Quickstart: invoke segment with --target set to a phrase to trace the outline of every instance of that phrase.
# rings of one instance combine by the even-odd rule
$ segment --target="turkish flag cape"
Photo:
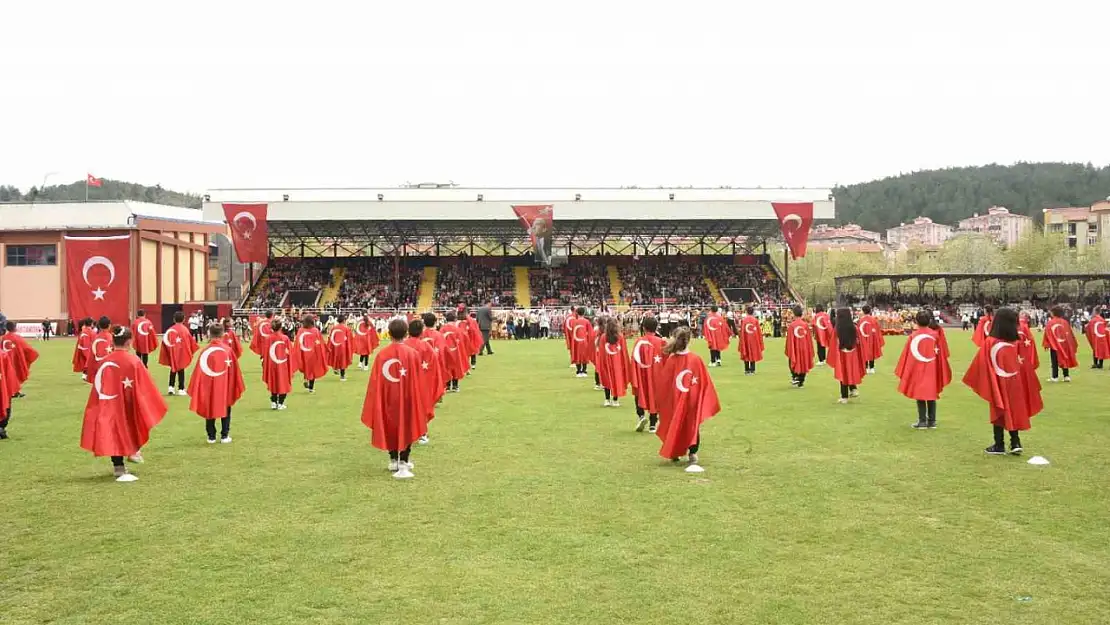
[[[706,366],[700,357],[688,352],[681,352],[665,358],[658,379],[659,422],[656,434],[663,443],[659,453],[663,458],[674,459],[685,454],[698,439],[700,425],[720,412],[719,400]]]
[[[729,347],[732,333],[727,322],[721,314],[717,313],[710,313],[705,319],[703,332],[708,344],[709,350],[720,351],[726,351]]]
[[[448,379],[453,380],[461,380],[469,370],[469,358],[465,350],[464,344],[468,341],[465,333],[455,321],[443,324],[442,334],[446,347],[446,352],[444,360]]]
[[[151,320],[146,317],[138,317],[132,322],[131,330],[133,338],[132,343],[134,349],[137,354],[150,354],[157,348],[158,344],[157,332]]]
[[[72,364],[74,373],[82,373],[86,372],[89,358],[89,351],[91,344],[92,338],[95,333],[93,330],[86,326],[77,334]]]
[[[1018,347],[1019,353],[1027,362],[1035,370],[1039,368],[1039,351],[1032,331],[1026,323],[1020,321],[1018,330],[1019,342]]]
[[[353,347],[356,354],[360,356],[369,356],[379,345],[379,340],[376,329],[372,321],[367,318],[363,318],[359,322],[354,333]]]
[[[80,443],[81,447],[97,456],[129,456],[135,454],[149,441],[149,431],[162,420],[168,409],[149,374],[136,355],[120,349],[108,355],[94,374],[92,388],[85,408]]]
[[[1110,333],[1107,332],[1107,324],[1105,319],[1096,313],[1088,323],[1085,332],[1089,343],[1092,349],[1093,357],[1100,360],[1104,360],[1110,358]]]
[[[1077,342],[1070,323],[1066,319],[1059,317],[1052,317],[1046,325],[1042,342],[1043,347],[1057,352],[1059,367],[1070,369],[1078,367],[1077,352]]]
[[[240,339],[234,331],[230,329],[225,329],[225,334],[223,335],[223,339],[234,356],[237,360],[242,356],[243,352],[242,344]]]
[[[577,316],[576,314],[572,312],[565,317],[563,324],[563,331],[565,347],[571,356],[572,364],[573,362],[573,354],[571,334],[573,327],[573,323]]]
[[[237,402],[245,390],[245,385],[238,362],[225,340],[221,338],[210,341],[201,352],[190,378],[188,389],[190,400],[190,409],[199,416],[206,419],[216,419],[226,417],[229,408]]]
[[[758,319],[751,315],[745,315],[740,322],[740,330],[738,344],[738,351],[743,362],[758,362],[763,359],[764,345],[764,341]]]
[[[829,314],[825,312],[817,312],[813,317],[814,334],[817,340],[818,344],[826,348],[830,346],[832,341],[832,335],[836,332],[832,324]]]
[[[785,346],[785,353],[788,359],[790,370],[796,374],[808,373],[813,367],[815,349],[809,325],[804,319],[797,318],[788,325]]]
[[[658,414],[658,393],[657,380],[662,368],[662,349],[664,344],[662,339],[652,332],[647,332],[634,343],[631,353],[630,378],[636,400],[637,406],[650,414]]]
[[[96,369],[106,356],[113,351],[113,338],[110,330],[102,330],[93,335],[90,345],[89,358],[87,365],[86,372],[87,382],[91,382]]]
[[[783,236],[793,259],[805,257],[809,234],[813,221],[814,204],[810,202],[792,203],[772,202],[772,206],[780,225]]]
[[[7,411],[11,405],[12,397],[19,391],[15,388],[16,378],[12,361],[12,355],[6,352],[0,351],[0,419],[2,419],[7,415]]]
[[[579,317],[575,317],[570,323],[571,351],[573,364],[583,365],[591,361],[593,354],[593,344],[594,338],[593,327],[589,320]]]
[[[420,387],[417,372],[421,366],[420,356],[413,348],[399,343],[391,343],[379,352],[374,361],[363,406],[361,420],[372,432],[371,444],[378,449],[389,451],[403,451],[427,432],[427,415],[429,410],[425,405],[426,391]]]
[[[451,379],[448,374],[446,366],[447,347],[446,342],[441,333],[433,328],[425,328],[420,338],[432,351],[435,365],[439,372],[439,378],[445,387],[447,381]],[[442,392],[437,398],[442,397]]]
[[[857,328],[864,359],[867,362],[878,360],[883,356],[883,349],[885,345],[885,339],[882,332],[882,329],[876,318],[870,315],[863,315],[859,320],[857,324]]]
[[[857,386],[861,384],[866,374],[866,363],[860,342],[860,338],[857,329],[857,345],[849,350],[840,349],[837,335],[834,332],[828,354],[828,361],[834,372],[834,376],[840,383],[851,386]]]
[[[427,411],[427,420],[431,421],[435,416],[434,411],[436,403],[444,394],[446,384],[440,374],[439,368],[436,362],[436,356],[431,345],[420,338],[408,337],[402,343],[416,351],[420,360],[418,367],[409,375],[415,375],[420,386],[424,393],[423,403]]]
[[[170,368],[172,372],[183,371],[188,367],[198,346],[195,340],[187,327],[180,322],[170,327],[162,337],[159,355],[159,363]]]
[[[13,367],[18,385],[21,389],[23,383],[29,378],[31,366],[39,357],[39,353],[27,343],[25,339],[17,333],[9,332],[0,337],[0,351],[8,352],[12,359]]]
[[[469,346],[470,350],[467,354],[468,356],[476,354],[480,351],[484,344],[484,340],[477,322],[473,316],[469,316],[461,322],[463,324],[469,339]]]
[[[895,374],[899,379],[898,391],[906,397],[917,400],[938,400],[941,392],[951,381],[951,371],[938,333],[926,327],[918,329],[910,335],[895,368]]]
[[[94,319],[106,316],[114,320],[125,320],[130,318],[129,306],[131,275],[130,265],[131,249],[130,235],[107,237],[64,237],[66,272],[66,299],[69,317],[76,320],[87,317]]]
[[[261,317],[258,321],[254,328],[251,341],[249,345],[249,349],[256,354],[264,357],[265,351],[269,347],[271,334],[273,333],[272,327],[272,320]]]
[[[270,393],[276,395],[288,395],[292,389],[293,367],[290,361],[294,349],[290,340],[284,333],[274,331],[268,339],[268,346],[263,350],[262,371],[262,379]]]
[[[347,324],[337,324],[328,332],[327,353],[329,367],[336,370],[344,370],[350,368],[353,360],[353,333]]]
[[[623,336],[618,335],[617,343],[609,343],[604,333],[600,337],[601,348],[598,357],[598,372],[602,387],[611,391],[613,397],[618,398],[626,395],[631,376],[630,369],[630,363],[626,341]]]
[[[315,327],[309,328],[302,327],[298,331],[294,340],[293,361],[296,369],[302,373],[306,381],[319,379],[325,377],[328,371],[328,361],[323,339],[319,330]]]
[[[991,331],[993,320],[993,316],[984,316],[979,319],[973,333],[972,340],[976,346],[982,346],[989,335]]]
[[[1021,355],[1017,342],[1011,343],[987,336],[962,381],[990,405],[990,422],[1009,431],[1029,430],[1031,424],[1030,419],[1043,409],[1040,383],[1030,362]]]
[[[238,260],[244,263],[267,263],[269,253],[268,242],[268,223],[267,219],[268,209],[268,204],[236,204],[226,203],[222,205]]]

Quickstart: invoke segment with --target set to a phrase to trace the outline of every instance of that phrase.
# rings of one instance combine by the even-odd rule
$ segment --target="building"
[[[1102,235],[1110,226],[1110,200],[1095,203],[1089,207],[1069,207],[1044,209],[1043,214],[1045,234],[1065,235],[1068,248],[1081,250],[1089,246],[1101,245],[1110,250],[1110,239]]]
[[[863,229],[860,225],[852,224],[847,224],[843,226],[833,226],[822,224],[814,227],[809,237],[810,244],[817,244],[831,247],[870,243],[880,243],[882,238],[880,233]]]
[[[905,247],[915,243],[927,247],[933,247],[938,246],[952,236],[954,230],[952,226],[935,223],[928,217],[919,217],[909,224],[902,223],[897,227],[888,229],[886,233],[888,244],[894,247]]]
[[[201,210],[129,201],[107,202],[10,204],[0,204],[0,308],[11,320],[24,321],[67,319],[64,236],[129,236],[131,240],[130,271],[131,276],[129,310],[132,317],[138,308],[147,308],[153,321],[161,319],[163,307],[212,300],[216,284],[214,268],[210,268],[210,246],[215,235],[227,233],[225,223],[204,221]]]
[[[1021,239],[1033,225],[1033,221],[1030,217],[1011,213],[1007,208],[995,206],[988,209],[987,213],[981,215],[977,213],[969,218],[959,221],[958,232],[983,234],[991,237],[1000,244],[1006,246],[1011,246]]]

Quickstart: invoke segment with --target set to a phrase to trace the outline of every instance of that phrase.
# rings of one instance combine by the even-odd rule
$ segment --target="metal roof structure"
[[[839,284],[843,281],[855,280],[870,282],[889,280],[897,282],[916,280],[927,282],[938,280],[944,280],[955,282],[967,280],[981,282],[996,280],[1003,282],[1074,281],[1086,282],[1110,280],[1110,274],[993,274],[971,273],[937,273],[935,274],[862,274],[836,277],[835,281]]]
[[[142,220],[150,220],[224,227],[222,219],[214,222],[205,221],[203,210],[133,201],[109,201],[105,202],[74,202],[54,203],[46,202],[24,203],[0,203],[0,230],[11,231],[105,230],[138,228]]]

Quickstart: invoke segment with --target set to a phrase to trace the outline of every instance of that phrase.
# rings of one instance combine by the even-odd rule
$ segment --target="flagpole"
[[[88,174],[86,175],[85,192],[85,200],[83,200],[87,203],[88,202],[89,190],[89,185]]]

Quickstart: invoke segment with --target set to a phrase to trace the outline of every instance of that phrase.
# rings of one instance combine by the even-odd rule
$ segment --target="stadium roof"
[[[10,203],[0,204],[0,231],[30,231],[127,229],[139,227],[141,219],[212,226],[225,227],[221,219],[214,222],[206,222],[203,218],[203,210],[133,201],[111,201],[107,202],[27,203]]]
[[[916,279],[926,281],[940,280],[957,281],[967,280],[984,281],[996,280],[1003,281],[1067,281],[1074,280],[1085,281],[1110,280],[1110,274],[1017,274],[1013,273],[997,274],[971,273],[931,273],[929,274],[861,274],[836,277],[835,281],[859,280],[867,282],[885,280],[906,281]]]
[[[623,237],[684,237],[713,239],[764,238],[778,235],[779,227],[771,202],[814,202],[814,219],[825,220],[836,217],[829,189],[637,188],[464,188],[457,187],[403,188],[313,189],[213,189],[205,195],[204,214],[208,220],[224,220],[222,203],[267,203],[270,241],[283,244],[308,239],[342,239],[350,241],[450,239],[467,237],[509,240],[524,238],[524,232],[512,210],[513,205],[553,204],[556,239]]]

